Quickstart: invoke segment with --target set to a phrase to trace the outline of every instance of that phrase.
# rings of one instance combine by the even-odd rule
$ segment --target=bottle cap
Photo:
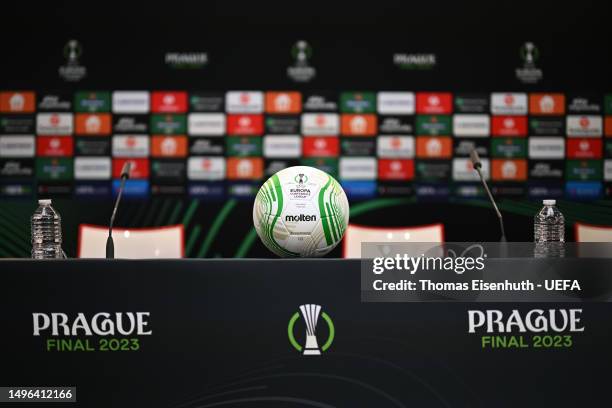
[[[38,200],[38,204],[41,205],[51,205],[52,201],[51,199],[40,199],[42,200]]]
[[[548,200],[543,200],[543,204],[546,205],[554,205],[556,204],[556,200],[552,199],[546,199]]]

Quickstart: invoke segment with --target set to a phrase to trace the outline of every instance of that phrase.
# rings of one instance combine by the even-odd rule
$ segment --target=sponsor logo
[[[377,95],[377,110],[379,114],[388,115],[413,115],[415,112],[415,94],[412,92],[379,92]]]
[[[227,159],[227,178],[230,180],[257,180],[263,177],[263,158],[237,158],[233,157]]]
[[[188,132],[190,135],[199,136],[207,135],[212,136],[221,136],[225,134],[226,126],[226,118],[224,114],[220,113],[192,113],[188,115]]]
[[[183,157],[187,157],[187,136],[181,136],[153,135],[151,139],[151,155],[154,157],[166,157],[170,158]]]
[[[599,96],[591,95],[572,95],[568,97],[567,110],[569,113],[580,114],[601,114],[602,110],[602,106],[601,101]]]
[[[583,138],[579,139],[567,139],[567,157],[573,159],[601,159],[603,155],[603,143],[601,139],[590,139]]]
[[[480,138],[472,139],[468,139],[460,138],[453,140],[453,147],[454,155],[458,157],[464,156],[465,157],[469,156],[472,150],[476,150],[480,156],[489,156],[489,140]]]
[[[399,68],[406,70],[428,70],[432,69],[436,66],[437,62],[436,54],[430,53],[394,53],[393,56],[393,64]]]
[[[477,172],[474,169],[470,159],[466,158],[454,158],[452,161],[452,168],[453,180],[458,181],[479,181],[479,177]],[[488,158],[482,158],[481,161],[482,165],[481,170],[484,179],[489,179],[490,169],[490,163]]]
[[[300,214],[298,215],[291,215],[287,214],[285,217],[285,221],[292,222],[306,222],[317,221],[317,216],[313,214],[313,215]]]
[[[268,136],[264,137],[263,152],[265,157],[272,158],[296,158],[300,157],[302,150],[301,140],[300,136],[289,135],[285,136],[276,135],[274,136]]]
[[[35,153],[35,140],[34,136],[28,135],[4,135],[0,137],[0,157],[18,158],[21,157],[34,157]]]
[[[73,158],[36,158],[36,171],[37,179],[41,181],[66,181],[73,178]]]
[[[565,136],[565,118],[559,117],[560,118],[548,117],[530,117],[529,120],[529,131],[531,135],[542,136]]]
[[[572,137],[589,136],[593,137],[602,135],[602,116],[586,115],[568,115],[566,118],[567,137]]]
[[[151,164],[152,178],[155,182],[162,182],[166,184],[181,183],[184,181],[186,172],[186,164],[184,160],[152,160]],[[171,193],[175,186],[171,186],[174,187],[170,190],[163,191],[163,193]],[[157,185],[158,189],[158,193],[162,193],[161,189]]]
[[[148,117],[145,115],[132,115],[128,116],[124,115],[113,115],[113,132],[118,133],[148,133]]]
[[[430,158],[441,159],[450,158],[452,154],[452,139],[449,137],[441,137],[419,136],[416,141],[416,152],[417,158]]]
[[[528,112],[528,101],[527,94],[523,93],[492,93],[491,98],[491,112],[495,115],[526,115]]]
[[[5,113],[33,113],[35,109],[35,96],[34,92],[24,91],[16,91],[14,92],[0,92],[0,112]]]
[[[155,179],[157,182],[164,184],[151,184],[151,195],[171,195],[180,196],[184,195],[186,190],[184,185],[182,185],[182,180],[177,179],[168,177],[167,178],[159,177]],[[184,163],[179,163],[155,162],[164,167],[159,167],[161,168],[170,170],[175,167],[183,166],[184,168]],[[171,184],[176,183],[178,184]]]
[[[75,147],[76,155],[91,156],[105,156],[110,155],[111,146],[110,140],[107,138],[100,139],[96,138],[84,137],[75,137]]]
[[[416,133],[419,135],[451,135],[451,116],[425,115],[420,115],[416,117]]]
[[[114,158],[112,161],[112,170],[113,178],[118,179],[120,178],[123,167],[126,162],[131,162],[130,179],[145,179],[149,178],[150,173],[149,168],[149,159],[145,158]]]
[[[227,115],[227,133],[230,135],[263,135],[263,115]]]
[[[564,175],[564,160],[550,160],[548,161],[529,161],[529,178],[533,179],[550,180],[554,180],[563,179]]]
[[[527,136],[527,116],[493,116],[492,121],[491,127],[491,131],[493,136]]]
[[[538,68],[536,64],[539,59],[540,55],[539,49],[537,47],[533,42],[526,42],[519,48],[519,54],[523,63],[522,67],[516,68],[515,71],[516,78],[521,82],[527,84],[534,84],[538,82],[542,79],[543,75],[542,69]]]
[[[75,121],[76,134],[81,135],[109,135],[111,132],[111,114],[82,114],[76,114]]]
[[[343,180],[341,183],[342,188],[350,199],[365,199],[374,197],[376,195],[377,187],[377,183],[374,181],[355,181],[357,180],[345,181]]]
[[[485,137],[489,136],[490,130],[490,117],[486,114],[455,114],[453,117],[453,132],[456,137]]]
[[[413,180],[415,172],[414,165],[414,160],[406,159],[378,159],[378,178],[381,180]]]
[[[341,131],[343,135],[375,136],[377,127],[377,119],[376,115],[368,114],[341,114]]]
[[[301,94],[298,92],[267,92],[265,96],[265,109],[267,113],[286,114],[293,114],[301,112]]]
[[[260,156],[262,153],[262,138],[232,136],[226,138],[227,154],[230,156],[238,156],[243,157],[256,156]]]
[[[146,198],[149,194],[149,180],[136,180],[130,179],[125,182],[123,193],[126,198]],[[120,180],[112,180],[112,190],[113,198],[117,196],[121,182]]]
[[[610,137],[608,136],[612,136],[612,116],[606,116],[605,119],[605,136]]]
[[[111,177],[111,159],[108,157],[76,157],[74,160],[74,173],[75,179],[92,180],[109,180]]]
[[[315,167],[325,172],[335,178],[337,177],[338,173],[338,160],[334,158],[324,158],[318,157],[320,158],[305,158],[301,160],[301,164],[307,166]]]
[[[74,104],[76,112],[87,112],[91,113],[104,112],[110,112],[111,109],[110,92],[77,92],[75,95],[75,102]]]
[[[605,160],[604,163],[604,180],[607,181],[612,181],[612,160]]]
[[[529,137],[529,158],[534,159],[563,159],[565,155],[565,139],[561,137]]]
[[[450,194],[450,189],[448,185],[444,184],[418,184],[415,189],[417,197],[421,200],[435,201],[447,199]]]
[[[222,112],[224,108],[225,102],[224,94],[220,93],[202,92],[191,92],[189,98],[190,110],[194,112]]]
[[[150,129],[152,134],[176,134],[183,135],[187,133],[186,115],[160,114],[158,115],[151,115],[151,124]]]
[[[377,161],[375,158],[365,157],[344,157],[339,159],[339,175],[342,180],[375,180],[377,173]]]
[[[340,140],[341,148],[341,154],[347,156],[374,156],[376,149],[376,140],[372,138],[352,137],[345,137]]]
[[[266,159],[264,163],[264,173],[266,177],[269,177],[281,170],[286,168],[296,166],[300,164],[299,160],[291,159]]]
[[[529,198],[535,200],[553,198],[562,198],[564,194],[564,190],[562,185],[538,184],[530,184],[528,187],[528,194]]]
[[[112,139],[112,155],[115,157],[147,157],[149,154],[149,137],[144,135],[115,135]]]
[[[294,60],[293,65],[287,68],[287,74],[289,78],[296,82],[304,83],[312,80],[316,75],[316,69],[309,65],[308,61],[312,58],[312,48],[305,40],[300,40],[295,43],[291,49],[291,55]]]
[[[202,69],[208,64],[209,60],[208,54],[205,52],[166,52],[164,56],[164,63],[169,67],[175,69]]]
[[[456,113],[489,113],[489,96],[486,94],[456,94],[454,101],[454,108]]]
[[[602,172],[603,168],[601,160],[566,160],[566,179],[572,181],[597,181],[602,179]]]
[[[379,116],[378,120],[379,124],[379,133],[390,134],[410,134],[414,133],[414,116]]]
[[[131,114],[148,113],[150,106],[150,94],[146,91],[115,91],[112,95],[112,109],[113,113],[127,113]]]
[[[41,135],[69,135],[73,133],[73,115],[69,113],[39,113],[37,116],[37,133]]]
[[[152,92],[151,99],[151,112],[156,113],[183,113],[187,111],[187,92],[164,92],[158,91],[156,92]]]
[[[376,98],[374,92],[343,92],[340,96],[340,108],[342,113],[376,113]]]
[[[229,113],[263,113],[264,109],[264,97],[263,92],[253,91],[231,91],[226,93],[226,111]]]
[[[492,181],[524,181],[527,177],[527,162],[523,159],[492,159],[491,163],[492,167]]]
[[[383,182],[377,182],[378,191],[378,195],[381,196],[400,197],[413,195],[414,189],[411,184],[400,181],[387,181]]]
[[[225,143],[223,138],[199,138],[190,137],[189,140],[189,153],[192,155],[223,155],[225,150]]]
[[[50,180],[51,184],[45,184],[39,183],[37,187],[38,196],[67,196],[71,195],[72,187],[72,182],[65,182]]]
[[[65,65],[59,66],[59,76],[67,82],[78,82],[87,75],[87,71],[86,67],[80,64],[79,59],[83,53],[83,49],[81,45],[78,41],[73,39],[67,42],[64,47],[63,52],[66,61]]]
[[[34,159],[4,159],[0,161],[0,176],[5,177],[30,177],[34,175]]]
[[[225,194],[225,187],[224,183],[218,182],[210,182],[206,183],[190,183],[188,186],[188,194],[192,197],[201,198],[205,198],[208,200],[218,200],[223,198]]]
[[[40,136],[36,138],[37,150],[37,156],[48,157],[52,156],[55,157],[67,157],[73,155],[73,138],[69,137],[45,136]]]
[[[39,111],[48,111],[52,112],[65,111],[72,111],[72,94],[64,93],[65,92],[59,93],[54,92],[52,93],[38,94],[37,109]]]
[[[561,115],[565,114],[565,94],[555,93],[550,94],[546,93],[531,93],[529,96],[529,113],[539,115]]]
[[[337,157],[339,154],[339,138],[335,137],[307,137],[302,139],[303,143],[302,148],[304,157]]]
[[[339,134],[339,114],[319,113],[306,113],[302,115],[302,135],[326,136]]]
[[[0,133],[11,134],[31,134],[34,132],[35,122],[34,117],[29,115],[15,115],[11,116],[0,116]]]
[[[189,179],[194,180],[221,180],[225,178],[226,168],[226,162],[224,157],[189,157],[187,164],[187,174]]]
[[[271,134],[298,134],[300,131],[300,117],[298,116],[270,115],[266,115],[265,122],[266,133]]]
[[[601,197],[603,190],[601,182],[581,182],[571,181],[566,183],[566,195],[571,199],[596,199]]]
[[[33,185],[30,183],[3,182],[0,186],[0,195],[8,197],[25,197],[30,196],[34,193]]]
[[[313,112],[334,112],[338,111],[337,96],[335,93],[327,92],[320,92],[316,93],[311,93],[313,94],[306,93],[304,97],[303,110]]]
[[[419,114],[448,114],[452,113],[452,108],[453,102],[451,93],[432,93],[420,92],[416,94],[416,112]]]
[[[612,113],[612,95],[608,94],[609,95],[605,95],[604,100],[604,113],[607,115],[611,115]]]
[[[415,141],[413,136],[379,136],[377,139],[377,156],[381,158],[403,158],[410,159],[415,157]]]

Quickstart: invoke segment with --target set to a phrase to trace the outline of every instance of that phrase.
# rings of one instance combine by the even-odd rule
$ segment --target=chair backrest
[[[578,223],[575,223],[575,238],[576,242],[612,242],[612,226],[601,226]]]
[[[362,226],[354,224],[348,224],[343,241],[343,258],[361,258],[361,246],[362,242],[392,242],[396,243],[407,242],[425,242],[440,243],[444,242],[444,226],[440,223],[428,225],[407,227],[395,227],[391,228]]]
[[[184,228],[182,224],[169,226],[149,228],[113,228],[113,237],[115,253],[115,258],[134,259],[161,258],[184,258]],[[105,258],[106,241],[108,236],[108,227],[84,224],[79,225],[77,257],[82,258]]]

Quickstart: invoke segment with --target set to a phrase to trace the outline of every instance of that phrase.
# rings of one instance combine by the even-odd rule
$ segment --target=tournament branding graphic
[[[452,161],[452,174],[453,180],[458,181],[479,181],[479,177],[477,173],[474,169],[470,159],[466,158],[454,158]],[[481,161],[482,165],[481,170],[483,177],[488,180],[490,172],[490,163],[488,158],[482,158]]]
[[[487,137],[490,133],[490,119],[489,115],[483,114],[455,114],[453,117],[453,132],[456,137]]]
[[[148,116],[144,115],[113,115],[113,123],[112,127],[114,133],[147,133],[149,125],[149,120]]]
[[[262,138],[233,136],[226,138],[226,150],[228,156],[235,156],[244,157],[261,156],[263,151],[262,146],[263,145]]]
[[[113,158],[112,163],[112,170],[113,178],[118,179],[121,177],[122,169],[126,162],[131,162],[130,179],[148,179],[150,174],[149,167],[149,158]]]
[[[187,156],[187,136],[165,135],[153,135],[151,138],[151,157],[177,158]]]
[[[493,136],[527,136],[527,116],[493,116],[491,126],[491,132]]]
[[[346,180],[375,180],[377,173],[377,161],[375,158],[365,157],[342,157],[339,161],[339,174],[341,179]]]
[[[528,101],[527,94],[523,93],[491,93],[491,112],[495,115],[526,115],[528,112]]]
[[[112,153],[113,157],[145,157],[149,156],[149,137],[144,135],[114,135],[112,138]]]
[[[262,135],[264,131],[263,115],[227,115],[227,134],[232,135]]]
[[[291,115],[267,115],[265,119],[265,129],[266,133],[271,134],[296,134],[300,133],[300,117]]]
[[[529,113],[535,115],[561,115],[565,114],[565,95],[558,93],[531,93],[529,96]]]
[[[530,117],[529,120],[529,134],[537,136],[565,136],[565,117]]]
[[[297,92],[267,92],[265,96],[265,110],[267,113],[286,114],[291,114],[300,113],[302,104],[301,97],[301,93]]]
[[[416,142],[416,154],[417,158],[446,159],[450,158],[452,155],[452,138],[448,137],[438,137],[418,136]]]
[[[39,113],[36,120],[37,124],[37,133],[41,135],[69,135],[73,133],[73,114],[69,113]]]
[[[113,113],[137,114],[148,113],[150,108],[150,94],[146,91],[115,91],[112,95],[112,109]]]
[[[66,61],[65,65],[59,67],[59,76],[67,82],[77,82],[84,78],[87,74],[87,70],[86,67],[80,64],[79,59],[83,53],[83,49],[81,45],[78,41],[73,39],[73,40],[68,41],[64,47],[63,52]]]
[[[111,159],[108,157],[76,157],[74,160],[74,173],[75,179],[88,180],[109,180],[111,177]]]
[[[589,136],[593,137],[602,135],[602,120],[601,116],[589,115],[567,115],[566,120],[567,136],[572,137]]]
[[[416,112],[419,114],[448,114],[452,113],[452,108],[453,102],[451,93],[434,93],[418,92],[416,95]]]
[[[187,134],[187,123],[185,115],[180,115],[166,114],[164,115],[151,115],[150,121],[151,121],[150,129],[152,134]]]
[[[306,92],[304,95],[303,110],[310,112],[338,112],[338,97],[337,93],[333,92],[319,92],[313,93]]]
[[[377,110],[380,115],[414,115],[416,106],[415,95],[413,92],[378,92],[377,97]]]
[[[415,157],[415,141],[413,136],[378,136],[377,141],[377,156],[381,158],[403,158],[410,159]]]
[[[341,132],[343,135],[364,136],[375,136],[377,129],[377,119],[376,115],[368,114],[341,114]]]
[[[264,113],[264,97],[263,92],[255,91],[231,91],[226,93],[226,112],[231,113]]]
[[[488,94],[455,94],[454,105],[454,109],[456,113],[489,113],[490,109],[490,103]]]
[[[563,159],[565,156],[565,139],[561,137],[529,137],[529,158],[534,159]]]
[[[7,177],[32,177],[34,174],[34,159],[2,159],[0,162],[0,176]]]
[[[416,118],[416,131],[417,135],[444,135],[449,136],[452,134],[451,127],[451,116],[441,115],[418,115]]]
[[[25,157],[23,158],[34,157],[35,153],[35,137],[30,135],[2,135],[0,138],[0,157],[18,158]]]
[[[303,156],[306,157],[337,157],[339,154],[339,138],[335,137],[305,137],[302,142]]]
[[[173,69],[188,69],[192,70],[205,68],[209,61],[209,55],[205,52],[166,52],[164,56],[164,63],[169,67]]]
[[[526,42],[519,48],[519,54],[523,63],[522,67],[516,68],[515,71],[516,78],[521,82],[525,84],[534,84],[542,80],[543,74],[542,69],[538,68],[536,64],[540,57],[540,53],[538,47],[532,42]]]
[[[87,112],[91,113],[104,112],[110,112],[111,108],[111,97],[109,92],[76,92],[74,106],[76,112]]]
[[[259,157],[255,158],[243,158],[231,157],[227,159],[227,178],[230,180],[260,180],[263,176],[263,159]]]
[[[566,160],[566,176],[567,180],[578,181],[597,181],[602,179],[602,172],[603,168],[601,160]]]
[[[48,112],[70,112],[72,109],[72,101],[73,99],[72,94],[65,92],[50,92],[48,93],[38,94],[37,107],[37,111]]]
[[[491,159],[492,175],[492,181],[524,181],[527,177],[527,162],[523,159]]]
[[[340,94],[340,110],[344,113],[376,113],[376,95],[372,92],[344,92]]]
[[[35,109],[35,96],[34,92],[26,91],[15,91],[13,92],[0,92],[0,112],[5,113],[33,113]]]
[[[187,163],[187,174],[189,179],[194,180],[222,180],[225,178],[226,168],[226,162],[224,157],[189,157]]]
[[[295,312],[289,320],[287,331],[290,343],[293,348],[304,355],[320,355],[329,349],[334,340],[335,334],[335,328],[331,317],[324,311],[322,311],[322,306],[314,304],[306,304],[299,306],[299,312]],[[304,340],[302,344],[296,340],[295,333],[295,329],[296,323],[301,317],[305,330]],[[319,328],[323,325],[318,325],[319,318],[325,321],[327,330],[327,338],[319,344],[319,332],[324,331]]]
[[[382,180],[402,180],[406,181],[414,179],[415,170],[414,165],[414,160],[406,159],[378,159],[378,178]]]
[[[306,113],[302,114],[301,129],[301,133],[306,136],[308,135],[321,136],[338,135],[340,130],[340,122],[338,114],[322,113]]]
[[[314,67],[310,66],[308,61],[311,59],[313,51],[311,46],[305,40],[300,40],[295,43],[291,49],[291,55],[294,61],[293,65],[287,68],[287,74],[289,78],[296,82],[303,83],[310,82],[316,75],[316,70]]]
[[[592,139],[585,138],[581,139],[567,139],[567,157],[573,159],[601,159],[603,155],[603,143],[601,139]]]
[[[529,160],[529,179],[548,180],[559,180],[563,179],[564,175],[565,167],[565,162],[562,160],[555,160],[539,161]]]
[[[154,113],[183,113],[187,111],[187,92],[161,92],[152,92],[151,99],[151,111]]]
[[[302,153],[302,145],[300,136],[296,135],[275,135],[273,136],[268,136],[264,137],[263,148],[263,156],[269,158],[299,158]]]
[[[73,155],[73,137],[55,136],[39,136],[36,138],[37,150],[37,156],[48,157],[69,157]]]
[[[34,133],[35,123],[35,117],[30,115],[12,115],[8,116],[4,115],[0,117],[0,133],[9,134],[30,134]]]
[[[221,136],[225,134],[226,126],[226,116],[222,113],[192,113],[188,115],[188,134],[195,136]]]
[[[414,116],[379,116],[378,119],[379,128],[378,129],[379,133],[384,134],[414,134]]]
[[[149,327],[150,312],[124,312],[112,313],[102,312],[91,315],[80,313],[73,315],[62,313],[44,313],[34,312],[32,316],[32,335],[38,339],[44,340],[44,348],[47,352],[112,351],[116,352],[135,351],[140,350],[140,336],[152,336],[152,331]]]
[[[225,103],[225,97],[223,93],[203,92],[196,92],[198,91],[189,93],[189,103],[190,111],[195,112],[223,112]]]
[[[437,62],[437,58],[436,54],[432,53],[394,53],[393,56],[393,64],[401,69],[406,70],[431,70],[436,66]]]
[[[75,117],[75,133],[79,135],[86,135],[99,136],[110,135],[112,131],[111,128],[111,114],[86,114],[78,113]]]

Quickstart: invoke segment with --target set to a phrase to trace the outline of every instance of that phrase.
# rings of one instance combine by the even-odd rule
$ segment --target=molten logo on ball
[[[341,240],[348,224],[349,206],[347,198],[342,188],[335,179],[323,171],[308,166],[295,166],[280,171],[267,180],[260,189],[256,197],[253,210],[253,219],[256,230],[263,243],[274,253],[283,257],[318,257],[329,253]]]

